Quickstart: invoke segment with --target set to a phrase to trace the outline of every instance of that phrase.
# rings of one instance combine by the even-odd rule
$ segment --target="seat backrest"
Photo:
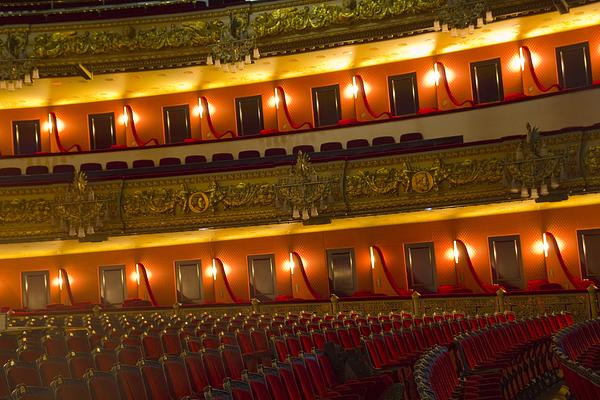
[[[303,359],[299,357],[291,357],[289,358],[294,374],[294,376],[298,384],[299,388],[302,393],[305,400],[315,400],[315,390],[313,386],[312,380],[307,369]]]
[[[184,362],[179,356],[163,355],[160,359],[164,375],[168,384],[168,388],[171,395],[174,399],[179,399],[192,394],[192,390]]]
[[[87,335],[78,334],[74,333],[70,333],[66,339],[67,347],[68,351],[73,352],[91,352],[92,348],[89,339]]]
[[[142,336],[142,345],[143,355],[145,359],[157,360],[163,355],[163,350],[160,337],[157,335],[145,333]]]
[[[118,363],[125,365],[135,366],[142,357],[141,351],[138,347],[128,346],[124,346],[120,345],[116,350],[117,358]]]
[[[264,379],[272,396],[273,400],[288,400],[290,397],[280,376],[278,368],[277,368],[263,366],[259,369],[259,373],[262,373]]]
[[[227,371],[227,376],[233,379],[242,379],[242,374],[245,368],[241,353],[238,347],[229,345],[222,345],[220,348],[221,358],[225,367],[226,373]]]
[[[282,382],[286,390],[290,400],[302,400],[303,398],[297,381],[296,380],[292,366],[289,362],[279,362],[279,360],[276,364]]]
[[[29,362],[10,360],[4,367],[9,389],[11,392],[20,384],[28,386],[43,386],[38,372],[36,368],[35,364]]]
[[[318,396],[326,396],[327,390],[327,384],[324,378],[323,372],[321,369],[315,354],[313,353],[304,353],[302,358],[303,358],[305,363],[306,369],[310,377],[314,387],[317,392]]]
[[[265,151],[265,157],[270,157],[285,156],[287,155],[287,151],[283,148],[267,148]]]
[[[90,369],[94,368],[94,364],[93,359],[90,353],[79,353],[71,352],[67,357],[70,372],[72,377],[78,379],[82,379],[86,372]]]
[[[196,393],[201,393],[205,387],[209,385],[209,381],[205,371],[201,356],[197,353],[182,352],[182,356],[186,369],[188,378],[189,377],[192,390]]]
[[[123,364],[118,364],[112,368],[116,379],[120,394],[122,400],[149,400],[146,394],[143,380],[140,371],[137,367]]]
[[[185,158],[185,164],[197,164],[206,163],[206,157],[202,155],[190,155]]]
[[[245,381],[249,384],[254,398],[262,400],[274,400],[269,391],[264,375],[262,374],[247,372],[243,377]]]
[[[240,380],[231,379],[227,378],[224,384],[225,389],[229,392],[234,400],[254,400],[253,398],[251,389],[248,383]]]
[[[24,385],[20,385],[11,393],[11,398],[17,400],[54,400],[54,396],[51,390],[47,388],[42,387],[28,386]]]
[[[36,345],[25,344],[21,345],[17,348],[17,357],[19,361],[34,363],[44,352],[41,347]]]
[[[85,381],[78,379],[66,379],[59,377],[50,384],[56,400],[91,400],[89,389]]]
[[[40,378],[44,386],[49,386],[51,382],[55,379],[60,376],[64,378],[69,378],[71,377],[67,363],[63,357],[49,357],[44,355],[39,359],[37,361],[37,366]]]
[[[204,348],[201,353],[202,363],[206,372],[210,385],[217,388],[223,388],[223,382],[227,375],[225,371],[223,363],[219,351],[215,349]]]
[[[183,351],[180,338],[178,334],[165,331],[163,331],[160,337],[165,354],[174,355],[178,355]]]
[[[91,370],[86,373],[85,377],[92,400],[119,400],[121,399],[118,386],[113,373]]]
[[[112,368],[118,362],[117,357],[114,351],[110,350],[97,348],[93,351],[92,356],[95,369],[100,371],[109,372]]]
[[[257,352],[270,352],[269,342],[266,335],[264,330],[260,329],[251,329],[250,334],[252,339],[252,343],[254,347]]]
[[[139,361],[138,366],[142,375],[147,396],[149,400],[169,400],[173,399],[170,393],[169,389],[161,364],[156,361],[143,359]]]

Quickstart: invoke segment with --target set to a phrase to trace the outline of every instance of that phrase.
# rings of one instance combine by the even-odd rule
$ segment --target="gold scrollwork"
[[[373,172],[368,170],[358,171],[355,175],[351,175],[346,178],[346,194],[347,198],[370,197],[376,197],[382,195],[407,193],[412,192],[421,194],[440,189],[440,184],[444,183],[449,187],[461,186],[471,184],[495,183],[501,181],[503,174],[503,165],[498,159],[473,160],[469,159],[453,164],[446,164],[437,157],[429,168],[412,168],[408,162],[403,161],[399,168],[381,168]]]
[[[131,26],[121,31],[77,31],[45,33],[37,35],[33,41],[33,57],[38,58],[52,58],[127,52],[136,51],[145,51],[203,46],[214,43],[218,40],[224,25],[223,21],[216,19],[208,21],[203,20],[182,24],[142,29]]]
[[[270,37],[285,34],[297,33],[367,20],[380,20],[388,18],[410,15],[433,10],[440,6],[444,1],[438,0],[429,1],[425,0],[347,0],[340,4],[330,4],[322,3],[311,6],[284,8],[258,14],[253,21],[252,28],[258,38]]]
[[[586,171],[588,175],[600,175],[600,146],[590,146],[587,151],[585,162]]]
[[[0,201],[0,224],[14,224],[33,223],[40,224],[50,222],[52,218],[52,211],[51,202],[43,199],[14,199],[8,200]]]
[[[123,207],[124,214],[129,217],[168,215],[184,214],[189,213],[200,214],[209,210],[214,212],[220,206],[223,210],[245,206],[270,205],[274,203],[273,184],[254,184],[242,182],[235,185],[221,187],[216,181],[212,181],[205,190],[189,189],[186,184],[181,184],[178,190],[170,188],[155,188],[148,190],[139,190],[125,196]]]

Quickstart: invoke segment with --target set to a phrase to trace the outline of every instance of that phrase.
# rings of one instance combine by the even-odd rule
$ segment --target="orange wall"
[[[99,301],[98,267],[104,265],[125,264],[127,268],[128,297],[136,297],[135,283],[131,276],[135,270],[135,262],[143,262],[151,274],[150,281],[157,300],[162,305],[172,305],[176,300],[174,260],[201,259],[203,268],[203,291],[207,301],[213,301],[212,280],[210,269],[212,257],[219,257],[223,262],[232,288],[237,297],[248,300],[247,255],[274,254],[277,269],[276,276],[278,294],[290,295],[290,275],[287,269],[288,251],[295,250],[302,257],[308,278],[317,293],[324,297],[329,297],[325,250],[335,248],[355,248],[359,291],[372,291],[369,246],[374,244],[379,246],[394,277],[400,286],[405,286],[406,279],[403,247],[405,243],[434,241],[438,285],[455,283],[454,264],[451,251],[454,237],[463,240],[468,247],[475,268],[485,283],[489,282],[491,274],[489,264],[488,237],[520,234],[525,281],[544,278],[546,274],[542,243],[542,233],[547,230],[555,234],[560,244],[566,264],[575,276],[580,276],[576,232],[580,229],[600,228],[600,205],[590,206],[433,222],[347,230],[176,246],[83,254],[29,258],[0,261],[0,304],[16,308],[21,307],[21,294],[20,275],[21,271],[49,270],[53,282],[58,276],[58,267],[66,268],[72,280],[72,289],[76,301]],[[58,287],[52,285],[52,302],[58,302]]]
[[[299,123],[312,120],[311,88],[339,83],[341,96],[342,118],[354,118],[353,99],[344,94],[346,88],[351,84],[353,74],[361,74],[370,88],[368,96],[372,108],[378,113],[389,109],[389,99],[387,83],[387,76],[413,72],[417,72],[420,108],[425,109],[437,108],[436,89],[426,78],[431,74],[433,62],[440,60],[454,77],[450,82],[451,91],[460,101],[473,98],[470,79],[470,62],[500,57],[502,65],[504,90],[505,96],[521,92],[521,75],[517,60],[519,45],[529,46],[535,57],[539,57],[541,63],[535,68],[543,85],[550,86],[558,81],[555,51],[555,47],[589,41],[594,81],[600,80],[600,26],[592,27],[519,41],[506,43],[465,51],[369,67],[263,83],[193,92],[121,100],[29,109],[0,110],[0,154],[13,154],[12,131],[12,121],[27,119],[39,119],[45,122],[49,111],[54,111],[65,124],[61,134],[63,144],[67,147],[78,142],[85,149],[89,149],[87,114],[113,112],[117,118],[117,142],[125,143],[123,126],[118,121],[124,104],[130,104],[140,118],[137,124],[138,131],[143,139],[157,138],[159,142],[164,143],[162,106],[188,104],[192,112],[199,95],[205,95],[215,110],[213,121],[217,131],[236,130],[234,114],[236,97],[256,95],[263,95],[264,128],[276,127],[275,110],[270,101],[275,86],[281,85],[291,98],[290,111],[295,122]],[[192,137],[200,137],[200,126],[199,117],[191,114]],[[49,138],[47,132],[42,132],[42,144],[45,151],[49,151]]]

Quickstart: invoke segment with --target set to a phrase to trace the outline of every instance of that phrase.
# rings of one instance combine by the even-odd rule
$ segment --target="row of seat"
[[[345,149],[340,142],[328,142],[321,145],[317,152],[312,144],[294,146],[290,155],[285,148],[267,148],[262,155],[258,150],[245,150],[238,153],[236,158],[233,153],[214,153],[210,163],[204,155],[189,155],[182,159],[175,157],[162,158],[156,163],[150,159],[133,160],[130,165],[127,161],[108,161],[105,166],[95,162],[82,163],[78,168],[86,173],[90,179],[111,179],[132,176],[198,173],[203,173],[233,169],[258,168],[289,164],[295,160],[296,155],[300,152],[309,154],[314,161],[322,161],[351,156],[378,156],[392,152],[413,151],[419,149],[433,149],[438,147],[459,145],[463,143],[463,136],[454,136],[423,140],[421,134],[417,133],[396,142],[394,137],[386,136],[374,138],[371,144],[367,139],[357,139],[348,141]],[[51,172],[47,165],[33,165],[26,167],[24,177],[21,168],[13,167],[0,168],[0,184],[33,183],[50,180],[69,180],[77,169],[74,165],[59,164],[53,166]]]
[[[535,398],[539,393],[557,380],[557,363],[549,349],[551,335],[561,329],[571,325],[574,321],[569,313],[562,313],[508,323],[491,325],[476,331],[464,332],[456,335],[451,343],[436,345],[424,354],[415,365],[415,379],[422,400],[473,399],[502,399]]]
[[[565,328],[553,335],[553,352],[557,357],[566,383],[569,388],[572,398],[579,400],[590,400],[600,398],[600,319],[596,319],[579,323]]]
[[[168,399],[198,396],[206,386],[205,398],[221,395],[237,399],[309,399],[328,398],[339,400],[357,400],[369,398],[375,393],[382,393],[393,384],[389,376],[372,377],[341,383],[336,380],[331,364],[322,352],[308,352],[274,362],[264,331],[252,328],[248,335],[239,330],[235,333],[223,331],[219,336],[203,332],[201,338],[186,334],[197,329],[177,330],[176,325],[182,327],[191,325],[197,328],[216,323],[257,320],[279,321],[282,326],[293,326],[293,321],[342,320],[347,317],[342,314],[321,317],[308,314],[281,316],[241,316],[216,318],[191,316],[164,319],[157,313],[149,318],[122,316],[83,317],[80,321],[70,318],[65,321],[67,329],[76,329],[74,325],[96,326],[108,335],[92,350],[95,331],[75,330],[61,336],[60,329],[44,336],[38,334],[44,330],[24,331],[24,336],[0,335],[0,350],[5,357],[13,348],[13,357],[5,364],[6,384],[5,393],[12,390],[16,398],[50,398],[52,388],[57,399]],[[113,338],[119,331],[126,331],[116,348]],[[161,324],[167,324],[159,337],[153,333]],[[102,392],[97,385],[97,380],[107,381]],[[293,381],[283,378],[287,370],[292,373]],[[114,387],[115,391],[105,394],[108,387]],[[357,314],[352,314],[349,318],[363,318]],[[274,384],[278,381],[282,382],[280,390]],[[384,321],[390,316],[381,316]],[[140,334],[144,327],[149,328]]]

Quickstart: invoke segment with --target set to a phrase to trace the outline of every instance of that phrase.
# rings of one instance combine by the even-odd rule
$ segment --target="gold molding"
[[[521,141],[513,140],[498,143],[475,145],[435,151],[349,160],[315,163],[310,165],[321,181],[327,183],[327,208],[318,212],[327,220],[455,206],[463,206],[521,199],[517,195],[511,194],[508,167]],[[98,238],[146,233],[171,232],[212,228],[255,226],[294,221],[289,211],[283,209],[277,196],[277,187],[295,173],[294,166],[285,166],[230,172],[170,177],[104,181],[89,183],[97,198],[110,201],[110,216],[96,232]],[[0,221],[3,225],[0,242],[47,240],[68,237],[60,223],[60,203],[68,186],[63,184],[4,188],[0,189]],[[587,135],[570,133],[548,136],[541,139],[551,154],[563,154],[565,167],[558,192],[572,195],[600,192],[600,136],[590,130]],[[583,150],[584,156],[580,166],[579,155]]]

